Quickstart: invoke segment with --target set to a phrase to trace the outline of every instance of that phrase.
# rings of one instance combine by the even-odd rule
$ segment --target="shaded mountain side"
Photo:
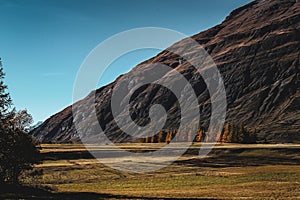
[[[250,129],[255,129],[258,133],[258,140],[266,140],[270,142],[300,142],[300,70],[299,66],[300,50],[300,4],[295,0],[258,0],[233,11],[221,24],[191,37],[203,46],[214,60],[223,78],[227,96],[227,120],[237,124],[241,124]],[[192,85],[198,98],[202,126],[207,128],[211,111],[210,97],[206,86],[199,73],[197,73],[190,63],[182,60],[178,55],[171,53],[170,49],[187,54],[193,59],[197,59],[197,51],[189,49],[188,40],[182,40],[154,57],[138,65],[125,76],[121,76],[112,83],[93,92],[77,104],[88,102],[95,96],[95,104],[98,120],[90,121],[89,126],[84,128],[88,133],[99,123],[109,137],[116,141],[132,141],[132,138],[121,131],[113,119],[110,103],[113,88],[119,83],[129,84],[130,77],[141,70],[151,72],[155,71],[155,67],[144,69],[142,64],[153,63],[163,63],[178,71],[186,77]],[[158,85],[150,84],[138,89],[131,98],[131,117],[138,125],[146,125],[149,121],[149,108],[156,103],[162,104],[167,111],[168,116],[164,129],[175,129],[179,127],[180,113],[180,108],[177,100],[169,90]],[[78,140],[73,122],[72,107],[70,106],[46,120],[42,125],[30,132],[42,142],[69,142]],[[173,77],[165,76],[165,80],[176,81]]]

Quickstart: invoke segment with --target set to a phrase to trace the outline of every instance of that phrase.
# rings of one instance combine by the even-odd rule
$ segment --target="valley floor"
[[[44,159],[43,163],[36,166],[36,169],[42,169],[44,174],[33,180],[24,180],[28,182],[50,187],[52,191],[35,194],[27,193],[18,197],[25,198],[46,198],[74,199],[87,197],[89,199],[171,199],[186,199],[190,198],[207,199],[300,199],[300,145],[251,145],[229,144],[219,144],[204,158],[199,158],[197,155],[200,144],[195,144],[178,160],[171,165],[154,172],[139,174],[122,172],[108,167],[100,163],[90,155],[83,145],[48,145],[44,144],[42,148]],[[149,151],[158,148],[163,144],[121,144],[121,148],[132,151]],[[111,146],[96,146],[90,145],[88,148],[94,151],[111,151]],[[1,197],[15,197],[16,194],[6,193]],[[126,160],[125,164],[136,160]],[[181,148],[179,143],[176,148]]]

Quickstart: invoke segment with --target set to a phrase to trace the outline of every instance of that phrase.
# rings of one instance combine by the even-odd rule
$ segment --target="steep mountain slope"
[[[227,121],[231,121],[237,124],[242,124],[249,128],[254,129],[258,132],[258,140],[266,140],[272,142],[300,142],[300,70],[299,66],[300,50],[300,4],[295,0],[257,0],[234,11],[227,17],[223,23],[197,35],[191,37],[204,47],[214,60],[223,78],[227,96]],[[156,85],[148,85],[139,89],[131,100],[131,116],[137,123],[142,125],[148,122],[149,107],[153,104],[158,103],[162,104],[167,111],[168,115],[165,129],[174,129],[178,127],[180,113],[178,103],[171,92],[166,89]],[[143,63],[163,63],[182,73],[193,86],[199,101],[201,116],[201,124],[207,127],[211,110],[208,91],[202,79],[189,62],[180,62],[180,57],[166,50]],[[86,131],[93,128],[99,121],[100,125],[111,138],[117,141],[131,141],[131,138],[120,130],[113,119],[110,104],[112,90],[119,81],[129,82],[128,78],[121,76],[114,82],[92,93],[81,101],[88,101],[96,95],[95,105],[97,112],[98,121],[92,121]],[[73,122],[72,107],[70,106],[47,120],[40,126],[32,131],[33,135],[43,142],[63,142],[78,141],[75,128]],[[184,51],[197,58],[197,52],[188,52],[188,45],[184,39],[170,47]],[[143,66],[141,64],[127,74],[133,73]]]

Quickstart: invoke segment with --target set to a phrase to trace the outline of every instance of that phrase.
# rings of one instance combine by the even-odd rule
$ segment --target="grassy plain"
[[[300,145],[250,145],[228,144],[217,145],[206,158],[199,158],[197,154],[200,144],[195,144],[178,160],[171,165],[154,172],[139,174],[123,172],[111,168],[100,163],[90,155],[83,145],[48,145],[44,144],[42,148],[44,161],[35,168],[43,170],[43,175],[37,177],[33,180],[24,180],[32,183],[50,188],[52,191],[44,191],[36,194],[32,193],[23,194],[22,198],[42,198],[79,199],[85,197],[89,199],[175,199],[187,199],[191,198],[206,199],[300,199]],[[121,144],[122,148],[129,150],[143,151],[157,149],[163,144]],[[87,148],[96,151],[110,150],[109,146],[91,146]],[[15,197],[16,194],[5,194],[5,197]]]

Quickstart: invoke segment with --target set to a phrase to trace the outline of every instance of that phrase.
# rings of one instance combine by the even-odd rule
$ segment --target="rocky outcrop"
[[[300,69],[299,65],[300,51],[300,4],[295,0],[256,0],[234,11],[226,18],[224,22],[206,31],[191,37],[204,47],[214,60],[223,78],[227,96],[227,121],[232,121],[237,124],[242,124],[248,128],[258,131],[258,140],[266,140],[270,142],[300,142]],[[149,108],[154,104],[158,103],[163,105],[167,111],[168,117],[164,128],[174,129],[178,128],[180,109],[177,101],[172,92],[158,85],[152,84],[140,88],[136,91],[131,99],[131,117],[137,124],[144,125],[149,122]],[[132,71],[127,74],[133,73],[147,63],[163,63],[178,71],[186,77],[192,85],[197,95],[201,114],[201,123],[204,127],[208,125],[211,110],[210,97],[203,79],[195,71],[189,62],[180,62],[180,57],[167,50],[135,67]],[[114,121],[110,105],[111,91],[119,81],[130,81],[121,76],[112,83],[93,92],[81,101],[88,101],[96,95],[95,104],[97,112],[98,121],[92,121],[87,129],[92,129],[98,122],[109,137],[117,141],[132,141],[132,138],[121,131]],[[72,110],[71,106],[47,119],[42,125],[30,132],[42,142],[65,142],[78,141],[73,121]],[[197,52],[193,51],[189,52],[185,39],[169,47],[190,53],[191,57],[197,57]],[[171,81],[173,77],[165,77]]]

